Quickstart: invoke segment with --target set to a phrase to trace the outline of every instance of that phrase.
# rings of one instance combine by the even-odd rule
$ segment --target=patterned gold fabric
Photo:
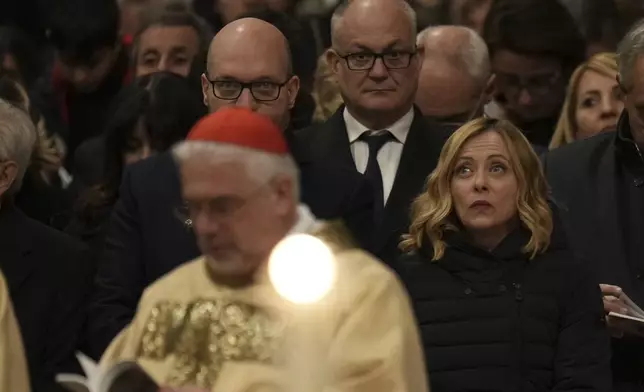
[[[20,331],[13,309],[4,275],[0,271],[0,392],[30,392],[30,386],[27,365],[24,353]]]
[[[174,356],[174,365],[167,381],[170,386],[194,385],[205,388],[211,388],[215,383],[225,361],[252,361],[269,364],[273,363],[284,334],[285,324],[256,306],[220,299],[201,299],[191,303],[184,303],[164,301],[153,307],[143,330],[138,356],[155,360],[164,360],[170,356]]]
[[[210,280],[206,258],[200,258],[178,268],[146,289],[132,323],[112,343],[101,360],[101,366],[108,367],[122,361],[136,361],[159,385],[172,387],[195,386],[214,392],[278,392],[290,389],[292,381],[313,375],[311,380],[298,380],[310,384],[306,392],[428,392],[428,387],[418,332],[406,294],[400,283],[390,270],[367,253],[354,249],[342,225],[335,223],[312,229],[312,233],[327,242],[333,250],[338,267],[336,283],[332,291],[320,302],[306,307],[306,318],[301,308],[285,302],[272,287],[265,268],[259,271],[255,284],[239,288],[225,287]],[[300,364],[313,363],[316,368],[304,371]],[[294,331],[306,331],[304,340]]]

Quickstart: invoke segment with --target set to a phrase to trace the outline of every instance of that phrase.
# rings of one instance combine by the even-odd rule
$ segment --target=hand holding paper
[[[633,335],[644,336],[644,311],[633,301],[626,295],[620,287],[611,285],[600,284],[603,296],[605,310],[608,316],[607,321],[609,327],[614,337],[620,338],[626,333]]]
[[[605,310],[607,314],[611,312],[623,314],[627,314],[628,310],[627,306],[623,299],[625,295],[620,287],[612,285],[600,284],[600,288],[602,292],[604,305]]]

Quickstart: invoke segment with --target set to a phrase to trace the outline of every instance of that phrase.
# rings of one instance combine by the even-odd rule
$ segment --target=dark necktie
[[[385,131],[377,133],[372,133],[368,131],[360,135],[360,140],[365,142],[368,144],[369,152],[368,162],[364,174],[371,183],[374,190],[374,219],[376,224],[380,223],[384,209],[384,195],[382,173],[377,158],[380,149],[388,142],[394,140],[393,136],[389,131]]]

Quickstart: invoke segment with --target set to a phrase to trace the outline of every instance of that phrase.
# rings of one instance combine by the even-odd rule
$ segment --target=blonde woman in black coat
[[[443,148],[437,168],[429,177],[425,192],[412,205],[412,224],[401,245],[408,254],[399,265],[400,273],[411,295],[421,330],[432,392],[480,392],[609,391],[611,387],[609,340],[603,318],[603,308],[598,283],[568,249],[547,199],[547,186],[538,158],[521,132],[507,121],[476,119],[463,126],[452,135]]]

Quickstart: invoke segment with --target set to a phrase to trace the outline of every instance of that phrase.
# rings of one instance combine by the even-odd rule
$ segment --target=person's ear
[[[418,59],[417,61],[418,63],[418,68],[421,69],[425,58],[425,51],[424,47],[418,47],[417,51],[415,55]]]
[[[211,84],[204,72],[201,76],[201,81],[203,98],[203,102],[206,107],[208,107],[208,96],[211,86]]]
[[[287,175],[283,174],[275,177],[272,182],[275,198],[273,205],[277,212],[281,214],[286,214],[291,209],[293,204],[297,205],[299,201],[294,199],[294,193],[293,191],[295,184],[293,183],[294,179]]]
[[[626,88],[622,82],[622,81],[619,74],[616,75],[616,80],[619,87],[622,92],[622,93],[626,94],[628,93]]]
[[[0,195],[4,195],[11,188],[15,181],[18,173],[18,168],[17,164],[13,161],[9,161],[0,163]]]
[[[289,109],[293,109],[300,87],[300,81],[298,77],[294,75],[287,83],[285,87],[288,94],[289,105]]]
[[[425,53],[425,49],[424,45],[420,44],[422,45],[417,45],[416,50],[417,54],[422,57]]]
[[[330,70],[336,75],[339,71],[340,63],[340,59],[341,59],[338,53],[333,49],[328,49],[325,53],[325,59],[327,63]]]

